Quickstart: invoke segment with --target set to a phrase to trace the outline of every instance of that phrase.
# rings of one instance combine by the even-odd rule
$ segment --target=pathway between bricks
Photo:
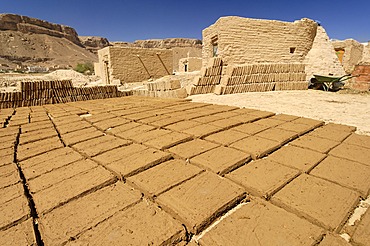
[[[370,194],[370,136],[355,134],[355,127],[324,122],[312,119],[251,109],[178,100],[131,97],[109,99],[0,110],[0,122],[5,127],[0,129],[0,245],[7,245],[239,245],[370,245],[370,210],[366,211],[355,223],[347,223],[353,212]]]

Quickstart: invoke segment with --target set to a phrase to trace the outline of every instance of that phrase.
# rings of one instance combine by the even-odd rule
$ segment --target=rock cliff
[[[79,36],[79,38],[84,47],[96,55],[98,50],[108,46],[110,45],[109,40],[103,37],[91,36]]]
[[[124,42],[113,42],[112,44],[114,45],[126,47],[130,47],[151,48],[167,48],[184,47],[188,47],[201,48],[202,46],[202,41],[197,39],[177,38],[170,38],[166,39],[155,39],[141,40],[137,40],[132,43]]]

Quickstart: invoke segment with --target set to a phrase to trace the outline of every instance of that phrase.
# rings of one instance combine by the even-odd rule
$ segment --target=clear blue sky
[[[166,38],[179,37],[201,39],[201,30],[214,23],[219,17],[233,15],[252,18],[269,19],[292,21],[305,17],[315,20],[319,20],[327,32],[330,38],[337,39],[353,38],[361,42],[366,42],[370,40],[370,0],[358,0],[354,1],[344,0],[331,1],[325,0],[204,0],[106,0],[0,0],[0,12],[24,15],[41,19],[51,22],[70,26],[76,29],[79,35],[92,36],[102,36],[107,38],[111,41],[127,41],[131,42],[138,39]]]

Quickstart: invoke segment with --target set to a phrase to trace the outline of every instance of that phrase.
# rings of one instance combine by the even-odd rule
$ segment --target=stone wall
[[[4,30],[17,31],[24,33],[43,34],[58,37],[63,37],[80,46],[82,46],[77,33],[73,28],[68,26],[56,24],[34,18],[12,14],[0,14],[0,30]]]
[[[151,49],[135,48],[113,47],[107,47],[98,51],[102,77],[103,81],[107,84],[129,83],[140,82],[145,80],[158,78],[172,74],[173,58],[172,50],[164,49]]]
[[[186,58],[183,58],[179,60],[178,67],[179,65],[178,70],[180,72],[189,72],[200,71],[202,67],[202,58],[194,57],[190,57]]]
[[[306,68],[307,82],[313,77],[313,74],[324,75],[343,76],[345,72],[339,61],[338,57],[335,53],[333,46],[330,41],[328,36],[322,26],[319,26],[317,29],[316,35],[311,49],[306,56],[303,62],[306,64]]]
[[[332,42],[332,44],[335,50],[344,50],[344,53],[342,59],[342,65],[346,73],[349,74],[353,72],[356,65],[360,63],[363,57],[364,47],[363,45],[355,40],[351,39],[346,39],[348,40],[340,41],[336,41]]]
[[[214,47],[217,46],[217,55],[222,58],[225,64],[233,64],[277,62],[302,62],[304,58],[311,48],[316,33],[317,25],[314,21],[307,19],[303,19],[292,23],[272,20],[262,20],[231,16],[229,17],[222,17],[216,21],[216,23],[203,30],[203,48],[202,52],[203,62],[203,66],[207,66],[209,58],[213,57]]]

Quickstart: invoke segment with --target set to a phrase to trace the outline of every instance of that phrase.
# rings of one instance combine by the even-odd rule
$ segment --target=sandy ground
[[[195,95],[188,97],[195,102],[201,102],[251,108],[270,111],[277,113],[282,113],[322,120],[326,122],[330,122],[356,126],[357,128],[357,133],[361,134],[370,135],[370,94],[343,94],[312,90],[305,91],[283,91],[261,92],[252,92],[239,94],[225,95],[220,96],[212,94]]]

